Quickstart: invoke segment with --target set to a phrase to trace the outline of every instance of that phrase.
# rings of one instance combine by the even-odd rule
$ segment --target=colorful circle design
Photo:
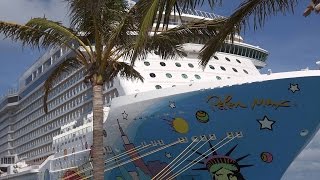
[[[198,111],[197,111],[195,115],[197,120],[201,123],[208,123],[209,121],[209,116],[207,112],[200,110]]]
[[[273,155],[271,153],[267,152],[262,152],[261,155],[261,160],[266,163],[271,163],[273,160]]]
[[[187,122],[187,121],[182,118],[174,118],[172,121],[172,126],[176,132],[183,134],[187,133],[189,130],[189,126]]]

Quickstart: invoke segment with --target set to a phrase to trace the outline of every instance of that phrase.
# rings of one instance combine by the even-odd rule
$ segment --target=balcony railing
[[[191,15],[203,17],[211,19],[222,18],[224,17],[213,13],[206,12],[198,10],[188,9],[186,9],[181,12],[185,14],[189,14]]]

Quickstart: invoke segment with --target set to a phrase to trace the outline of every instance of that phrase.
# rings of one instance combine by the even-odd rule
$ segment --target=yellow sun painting
[[[172,121],[172,126],[175,131],[182,134],[188,133],[189,129],[189,127],[188,123],[185,119],[181,118],[177,117],[179,118],[174,118]]]

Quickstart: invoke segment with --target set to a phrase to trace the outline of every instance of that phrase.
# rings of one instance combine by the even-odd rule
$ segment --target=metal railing
[[[187,14],[188,14],[196,16],[208,18],[211,19],[222,18],[225,16],[222,16],[212,13],[202,11],[198,10],[190,9],[186,9],[182,10],[182,13]]]

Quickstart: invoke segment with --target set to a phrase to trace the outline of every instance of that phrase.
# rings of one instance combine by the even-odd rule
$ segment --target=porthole
[[[150,62],[146,61],[144,63],[145,66],[150,66]]]
[[[156,85],[155,87],[156,89],[160,89],[163,88],[159,85]]]
[[[161,67],[162,66],[166,66],[166,63],[162,62],[160,62]]]
[[[215,69],[213,65],[209,65],[209,68],[213,70]]]
[[[245,68],[243,71],[247,74],[249,74],[247,70],[246,72]]]
[[[200,79],[202,78],[198,75],[196,74],[194,75],[196,79]]]
[[[214,57],[214,59],[218,60],[220,59],[216,56],[212,56]]]
[[[230,59],[227,57],[225,57],[226,60],[230,62]]]
[[[188,63],[188,65],[190,68],[194,68],[194,65],[192,63]]]
[[[172,75],[170,73],[166,73],[166,77],[168,78],[172,78]]]
[[[155,78],[157,76],[153,73],[148,74],[151,76],[149,77]]]
[[[187,79],[189,77],[185,74],[180,75],[185,79]]]
[[[232,68],[234,72],[238,72],[238,70],[234,68]]]
[[[237,59],[235,60],[239,63],[241,63],[241,61]]]
[[[222,66],[220,66],[221,70],[226,71],[226,69]]]
[[[219,80],[223,79],[219,76],[216,76],[217,81],[218,80]]]
[[[177,62],[174,64],[178,67],[181,67],[181,64]]]

